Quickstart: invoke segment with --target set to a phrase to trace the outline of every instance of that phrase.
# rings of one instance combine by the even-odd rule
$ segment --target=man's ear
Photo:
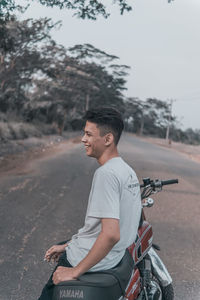
[[[109,133],[105,135],[105,145],[107,146],[111,145],[114,141],[114,137],[112,133]]]

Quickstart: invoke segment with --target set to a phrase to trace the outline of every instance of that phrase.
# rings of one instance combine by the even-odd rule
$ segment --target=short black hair
[[[88,121],[96,124],[100,129],[100,135],[104,135],[110,132],[112,133],[114,137],[114,141],[116,145],[118,144],[121,134],[124,128],[124,123],[122,117],[120,113],[117,109],[111,107],[107,107],[103,106],[104,107],[99,107],[86,111],[86,112],[83,118],[86,121]]]

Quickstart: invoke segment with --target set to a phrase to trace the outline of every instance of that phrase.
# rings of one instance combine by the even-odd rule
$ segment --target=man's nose
[[[83,143],[86,143],[86,135],[84,134],[81,140]]]

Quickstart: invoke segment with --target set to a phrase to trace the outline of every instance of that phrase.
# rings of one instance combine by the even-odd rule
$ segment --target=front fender
[[[154,249],[153,250],[152,246],[148,252],[149,256],[151,260],[152,268],[152,272],[153,274],[158,280],[161,285],[162,286],[164,287],[172,283],[172,279],[167,269],[162,261]]]

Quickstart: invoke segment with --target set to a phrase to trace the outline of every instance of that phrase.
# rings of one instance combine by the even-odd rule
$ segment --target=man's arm
[[[53,281],[55,285],[62,281],[72,280],[77,278],[99,262],[108,254],[113,247],[120,239],[120,233],[119,220],[110,218],[101,218],[101,224],[102,228],[100,233],[98,237],[93,246],[86,257],[75,267],[71,268],[62,267],[58,267],[53,276]]]

